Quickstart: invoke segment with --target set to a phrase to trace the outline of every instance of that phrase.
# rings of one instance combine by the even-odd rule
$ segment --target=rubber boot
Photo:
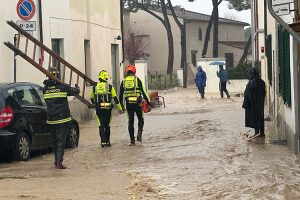
[[[106,138],[107,136],[106,141],[106,145],[107,147],[111,147],[110,138],[110,127],[108,127],[110,126],[106,127]]]
[[[104,135],[104,130],[105,132],[104,127],[99,127],[99,132],[101,143],[101,147],[104,148],[106,144],[105,138]]]
[[[134,129],[133,131],[131,129],[129,133],[130,137],[131,145],[135,145],[135,141],[134,132],[133,133]]]
[[[54,160],[54,165],[56,169],[57,167],[57,163],[59,162],[55,161]]]
[[[137,136],[137,140],[138,142],[142,142],[142,132],[143,131],[139,130]]]
[[[135,145],[135,139],[132,139],[131,141],[131,145]]]
[[[56,168],[59,169],[66,169],[68,168],[61,163],[64,161],[56,161]]]
[[[226,88],[225,92],[227,96],[228,100],[230,97],[229,93]]]

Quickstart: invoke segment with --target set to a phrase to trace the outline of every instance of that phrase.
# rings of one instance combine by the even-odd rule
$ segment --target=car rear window
[[[16,92],[15,88],[10,88],[6,91],[14,98],[14,100],[18,101],[18,99],[16,95],[16,94],[15,90]]]
[[[16,89],[12,88],[8,90],[8,92],[20,105],[25,106],[43,106],[43,105],[42,101],[37,92],[34,88],[28,85],[26,86],[17,86]]]

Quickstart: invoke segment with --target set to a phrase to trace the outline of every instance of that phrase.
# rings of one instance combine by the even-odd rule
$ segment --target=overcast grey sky
[[[212,11],[212,0],[194,0],[196,1],[191,3],[187,1],[189,0],[171,0],[174,7],[176,5],[180,5],[183,7],[187,10],[188,10],[205,14],[209,14],[210,15]],[[233,15],[240,21],[242,21],[246,22],[250,24],[251,22],[251,14],[250,10],[245,11],[241,11],[239,12],[233,9],[228,9],[227,4],[229,4],[225,1],[224,1],[220,4],[219,9],[219,11],[220,17],[223,17],[228,14]]]

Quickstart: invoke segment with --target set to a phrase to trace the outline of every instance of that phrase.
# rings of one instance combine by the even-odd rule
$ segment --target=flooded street
[[[60,171],[53,168],[53,154],[49,153],[32,159],[28,162],[0,163],[0,199],[6,200],[21,199],[61,200],[124,199],[176,199],[180,200],[219,199],[300,199],[300,169],[294,155],[286,146],[268,144],[262,139],[258,139],[252,142],[246,142],[239,134],[248,130],[244,126],[244,111],[241,107],[242,103],[242,97],[234,97],[230,99],[221,99],[216,95],[208,95],[206,99],[200,99],[195,89],[189,89],[165,94],[166,108],[156,108],[150,113],[145,115],[145,124],[143,138],[143,143],[135,146],[129,146],[129,136],[127,130],[127,115],[117,115],[112,118],[112,147],[103,149],[99,147],[100,142],[96,120],[81,124],[81,135],[79,148],[66,151],[65,162],[69,169]]]

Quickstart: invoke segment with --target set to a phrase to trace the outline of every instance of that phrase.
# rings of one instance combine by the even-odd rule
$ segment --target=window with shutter
[[[233,68],[234,66],[234,60],[233,53],[225,53],[226,65],[227,68]]]
[[[291,84],[290,63],[290,36],[288,32],[286,31],[281,27],[279,27],[278,30],[278,39],[279,69],[279,89],[280,93],[282,96],[285,104],[290,107],[291,105]]]
[[[198,40],[200,40],[201,42],[202,38],[202,29],[200,27],[198,30]]]

